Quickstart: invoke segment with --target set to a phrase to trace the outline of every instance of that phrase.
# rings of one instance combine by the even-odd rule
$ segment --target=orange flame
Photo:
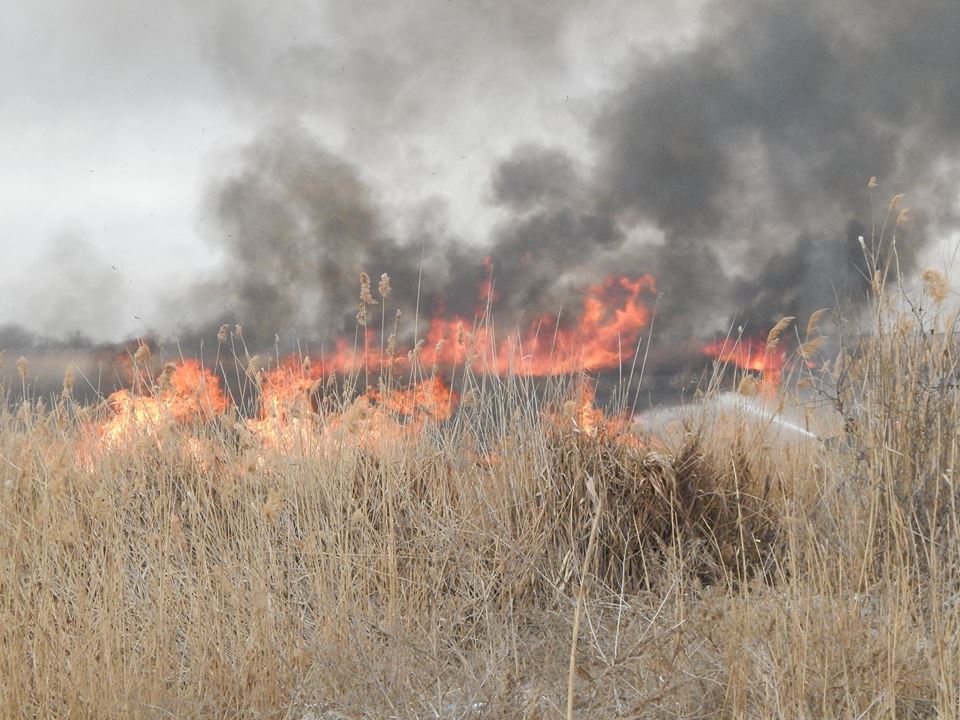
[[[703,354],[724,364],[731,364],[738,368],[759,373],[762,379],[762,387],[765,391],[774,392],[779,388],[782,376],[787,360],[786,350],[780,346],[770,349],[764,339],[744,338],[737,340],[727,338],[708,343],[702,349]]]
[[[138,395],[125,388],[110,395],[108,403],[113,412],[112,416],[100,429],[100,435],[107,445],[116,444],[137,435],[156,435],[158,431],[169,424],[202,421],[221,413],[227,408],[227,400],[222,391],[217,377],[196,359],[188,359],[183,361],[172,370],[165,386],[148,395]]]
[[[415,420],[424,416],[437,420],[446,420],[451,416],[453,408],[457,401],[457,394],[452,391],[444,380],[437,375],[433,376],[408,388],[390,388],[383,390],[369,389],[367,393],[368,398],[392,412]]]
[[[383,346],[373,329],[368,328],[362,341],[337,340],[333,352],[323,358],[322,363],[328,372],[380,371],[390,369],[400,372],[409,371],[414,363],[425,368],[450,368],[466,365],[477,372],[508,373],[536,376],[549,376],[581,371],[595,371],[615,368],[631,359],[642,331],[649,325],[651,314],[646,301],[657,293],[655,280],[650,274],[635,278],[613,274],[602,282],[586,288],[582,306],[575,320],[569,323],[548,314],[540,317],[497,341],[488,323],[479,325],[464,317],[431,318],[420,348],[410,353],[398,353],[393,357],[381,356],[379,348]],[[482,298],[496,299],[488,280],[480,290]]]
[[[586,288],[581,308],[572,318],[542,316],[506,336],[495,337],[491,323],[459,317],[430,319],[424,338],[411,350],[394,350],[389,358],[384,350],[392,345],[367,326],[355,340],[337,339],[332,352],[310,362],[292,355],[256,377],[260,406],[259,417],[246,419],[245,426],[264,446],[286,451],[295,446],[316,446],[331,434],[346,430],[369,439],[412,437],[427,422],[448,420],[460,399],[444,379],[466,368],[480,372],[548,376],[614,368],[631,359],[641,334],[650,322],[649,298],[657,293],[654,277],[613,275]],[[129,354],[120,357],[133,389],[117,391],[108,400],[113,415],[96,431],[105,446],[128,442],[137,434],[157,439],[161,430],[171,425],[205,421],[225,411],[228,404],[217,377],[193,358],[167,368],[159,378],[151,377],[147,363],[136,365]],[[590,435],[623,435],[625,424],[595,408],[593,387],[584,382],[574,408],[566,413],[578,431]],[[314,405],[324,379],[335,374],[348,374],[353,382],[380,379],[378,388],[369,387],[339,412],[330,412]],[[483,318],[497,299],[493,279],[493,262],[486,260],[487,276],[479,289],[478,315]]]
[[[577,383],[573,397],[564,403],[561,416],[552,418],[560,428],[568,428],[577,434],[592,438],[600,437],[611,440],[621,445],[634,448],[640,448],[644,446],[643,440],[633,430],[632,419],[628,414],[618,413],[610,415],[595,405],[595,385],[589,378],[581,377]]]

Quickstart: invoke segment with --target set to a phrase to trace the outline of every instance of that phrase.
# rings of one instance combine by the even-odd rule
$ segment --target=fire
[[[332,373],[374,375],[385,373],[409,380],[435,369],[450,370],[467,366],[475,372],[488,372],[501,375],[511,373],[541,377],[612,369],[631,359],[641,334],[650,321],[649,301],[657,292],[655,279],[650,274],[634,278],[621,275],[612,275],[585,289],[581,307],[571,320],[551,315],[538,316],[523,327],[497,339],[489,323],[481,321],[496,298],[491,275],[481,283],[478,300],[481,306],[476,317],[433,317],[429,321],[424,335],[410,351],[390,350],[389,327],[382,329],[382,334],[367,326],[357,338],[336,338],[331,352],[325,353],[313,366],[307,386],[317,379]],[[281,362],[281,366],[298,373],[296,358]]]
[[[155,387],[149,394],[139,395],[130,390],[124,389],[111,394],[107,401],[113,414],[100,429],[100,436],[106,445],[117,445],[139,434],[154,436],[166,426],[206,420],[223,412],[227,406],[227,401],[221,389],[219,379],[208,369],[203,367],[197,359],[187,359],[178,364],[167,364]]]
[[[535,376],[550,376],[582,371],[596,371],[614,368],[630,359],[642,331],[649,325],[650,314],[645,295],[656,295],[656,283],[651,275],[632,279],[626,276],[609,276],[603,282],[587,287],[580,312],[574,322],[565,325],[560,318],[550,315],[542,316],[497,342],[485,328],[464,335],[462,328],[469,325],[459,318],[453,321],[434,319],[429,328],[424,362],[433,365],[455,363],[462,350],[460,361],[468,361],[475,370],[484,370],[502,374],[509,372]],[[442,348],[437,352],[430,352],[431,348]]]
[[[381,355],[379,348],[385,346],[369,328],[362,344],[340,340],[331,356],[323,360],[329,368],[342,373],[359,370],[378,371],[386,368],[400,372],[409,371],[414,364],[427,369],[469,366],[475,372],[490,372],[501,375],[509,373],[545,377],[584,371],[597,371],[615,368],[631,359],[641,333],[650,323],[649,299],[657,293],[655,280],[650,274],[635,278],[613,274],[601,282],[586,288],[580,311],[573,320],[566,322],[562,316],[543,315],[498,340],[488,324],[462,317],[435,317],[430,320],[421,348],[412,353],[391,356]],[[480,300],[490,304],[496,299],[491,280],[485,280],[480,289]]]
[[[344,407],[328,411],[313,405],[322,388],[323,376],[309,365],[289,361],[261,377],[261,404],[260,417],[246,420],[247,428],[268,447],[281,450],[319,446],[325,437],[347,430],[357,435],[357,439],[366,442],[376,439],[411,437],[429,420],[442,421],[450,418],[459,398],[438,374],[406,386],[382,385],[378,388],[370,387]]]
[[[382,390],[369,389],[367,394],[368,398],[395,414],[414,420],[427,417],[437,420],[445,420],[450,417],[458,395],[452,391],[444,380],[437,375],[433,376],[408,388],[389,388]]]
[[[607,419],[603,411],[595,407],[594,403],[595,395],[595,389],[594,385],[582,377],[577,385],[573,398],[565,402],[563,408],[563,414],[572,426],[574,431],[592,437],[596,436],[605,429]]]
[[[554,418],[561,428],[567,427],[577,434],[592,438],[603,437],[625,446],[636,448],[643,447],[643,442],[638,434],[634,433],[629,416],[622,414],[608,414],[595,404],[596,385],[587,377],[581,377],[576,384],[573,397],[564,403],[561,418]]]
[[[323,376],[319,369],[315,369],[309,362],[300,361],[294,356],[290,356],[281,362],[279,366],[267,372],[261,373],[257,379],[260,387],[260,397],[261,415],[263,419],[272,418],[286,419],[305,415],[311,410],[310,397],[316,386]]]
[[[706,344],[702,349],[703,354],[725,364],[729,363],[740,369],[759,373],[762,380],[761,387],[768,392],[774,392],[779,388],[783,372],[787,362],[787,351],[779,345],[771,348],[764,339],[744,338],[738,340],[724,339]]]
[[[650,325],[650,300],[657,292],[654,277],[614,275],[586,288],[577,312],[540,316],[508,334],[496,336],[488,316],[497,300],[492,260],[485,262],[486,276],[479,289],[476,318],[436,316],[429,320],[423,335],[409,350],[365,323],[375,321],[376,313],[366,313],[357,338],[337,338],[332,351],[317,357],[289,356],[265,371],[254,369],[249,379],[257,391],[258,411],[241,422],[245,433],[264,448],[287,450],[297,447],[322,447],[330,437],[347,432],[363,438],[363,442],[411,438],[429,422],[443,422],[451,417],[460,399],[447,381],[469,371],[544,377],[611,369],[631,360],[642,331]],[[121,359],[130,387],[108,397],[111,414],[95,431],[105,447],[128,443],[138,435],[158,442],[163,428],[191,423],[202,423],[227,411],[228,401],[215,374],[193,358],[167,364],[157,378],[150,373],[151,348],[139,340],[135,353],[127,352]],[[622,420],[610,418],[594,406],[593,386],[583,381],[573,407],[564,410],[578,432],[588,435],[625,435]]]

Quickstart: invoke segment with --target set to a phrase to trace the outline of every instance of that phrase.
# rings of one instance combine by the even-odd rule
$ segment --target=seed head
[[[377,301],[372,297],[371,290],[370,279],[366,272],[361,272],[359,275],[360,284],[361,288],[360,293],[360,300],[362,304],[376,305]]]
[[[924,290],[931,298],[938,305],[944,301],[949,293],[949,286],[943,275],[937,271],[932,269],[927,269],[921,274]]]
[[[877,179],[875,176],[871,176],[867,184],[868,189],[873,189],[877,187],[878,184]]]
[[[386,298],[391,292],[390,278],[387,273],[383,273],[380,278],[379,282],[378,287],[379,292],[382,298]]]
[[[24,380],[26,379],[28,372],[28,363],[27,359],[23,356],[18,358],[16,365],[18,373],[21,379]]]
[[[757,394],[758,390],[755,378],[751,375],[744,375],[741,380],[738,386],[738,393],[745,396],[754,396]]]
[[[408,352],[408,360],[412,361],[416,358],[419,358],[426,340],[420,339],[412,350]]]
[[[161,391],[164,391],[168,389],[172,386],[172,378],[176,371],[176,366],[174,362],[169,362],[164,365],[159,381],[159,386]]]
[[[152,356],[149,346],[145,343],[141,342],[134,355],[134,362],[140,364],[144,364],[149,362]]]
[[[262,516],[269,522],[274,522],[279,516],[283,508],[283,499],[279,492],[271,492],[261,509]]]
[[[69,364],[66,368],[63,383],[63,389],[60,397],[65,400],[69,399],[72,395],[75,382],[75,372],[73,364]]]
[[[806,332],[807,338],[817,330],[819,323],[822,318],[829,310],[829,308],[822,308],[812,313],[808,321]]]
[[[820,348],[826,340],[826,336],[821,335],[800,345],[797,351],[800,356],[805,360],[809,360]]]
[[[771,353],[776,349],[781,335],[795,318],[792,316],[785,316],[772,328],[768,334],[767,339],[766,352]]]
[[[243,329],[241,325],[237,324],[236,324],[234,328],[234,333],[238,338],[242,338],[243,336]]]
[[[219,328],[217,336],[218,342],[222,343],[226,342],[229,331],[229,326],[225,324]]]

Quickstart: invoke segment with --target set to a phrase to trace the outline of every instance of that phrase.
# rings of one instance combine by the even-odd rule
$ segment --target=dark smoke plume
[[[890,2],[765,2],[747,0],[711,4],[699,43],[685,52],[640,61],[629,85],[609,100],[595,127],[601,157],[596,176],[618,217],[639,217],[653,222],[666,236],[654,268],[666,293],[664,311],[681,322],[710,307],[722,307],[767,322],[778,314],[802,314],[836,300],[831,290],[850,293],[860,254],[858,236],[871,228],[866,182],[871,175],[882,179],[879,213],[885,211],[885,198],[903,189],[931,222],[912,222],[899,246],[904,269],[929,232],[956,221],[957,141],[960,137],[960,76],[948,70],[960,64],[960,4],[948,0],[909,4]]]
[[[219,240],[228,252],[228,261],[220,280],[208,290],[254,330],[267,334],[320,322],[326,331],[339,331],[338,322],[323,322],[325,309],[344,308],[356,283],[354,269],[363,266],[374,248],[384,249],[388,244],[380,235],[379,220],[363,183],[352,166],[306,141],[296,128],[273,129],[244,151],[244,166],[239,174],[219,182],[214,189],[214,208],[220,223]]]
[[[957,152],[960,127],[960,3],[948,0],[913,3],[819,0],[742,0],[710,3],[704,11],[700,38],[681,49],[637,58],[621,88],[600,101],[592,129],[593,163],[585,166],[562,149],[530,143],[519,146],[491,171],[490,196],[503,218],[484,246],[466,246],[438,221],[399,239],[384,233],[382,213],[359,168],[325,150],[312,134],[293,123],[269,130],[245,151],[241,171],[214,184],[213,196],[229,261],[222,278],[202,290],[212,296],[203,306],[220,308],[267,336],[280,331],[337,332],[350,327],[358,271],[391,273],[395,286],[412,292],[422,278],[423,305],[464,313],[474,306],[487,255],[493,263],[499,325],[576,303],[574,291],[610,272],[655,274],[663,291],[663,325],[678,338],[717,329],[736,316],[761,326],[784,314],[802,316],[819,307],[862,295],[860,235],[870,236],[873,212],[882,217],[891,194],[907,191],[914,221],[899,230],[900,264],[906,271],[930,236],[956,225]],[[281,105],[290,115],[309,111],[315,102],[309,79],[329,75],[330,53],[300,49],[281,55],[294,69]],[[399,112],[382,80],[414,69],[376,54],[353,66],[357,98],[371,85],[391,114]],[[444,86],[419,90],[402,74],[404,108],[420,90],[420,102],[443,102]],[[866,184],[871,175],[881,179],[872,210]],[[538,52],[551,58],[556,50],[546,42]],[[523,21],[542,22],[535,12]]]
[[[363,269],[389,271],[395,282],[415,289],[417,285],[421,252],[425,259],[424,275],[428,291],[443,273],[443,256],[437,254],[438,240],[427,234],[401,243],[383,233],[379,212],[356,167],[320,147],[302,127],[290,125],[270,129],[244,151],[242,172],[214,183],[211,200],[220,225],[216,241],[227,250],[227,263],[220,275],[196,290],[194,299],[202,306],[228,311],[220,320],[242,323],[252,333],[247,337],[272,338],[276,332],[314,337],[342,333],[349,329],[350,310],[358,303],[358,273]]]

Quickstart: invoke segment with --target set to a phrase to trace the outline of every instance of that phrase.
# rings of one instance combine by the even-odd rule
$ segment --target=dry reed
[[[933,308],[878,294],[871,328],[814,376],[818,401],[829,400],[845,427],[822,439],[777,442],[764,424],[691,416],[677,434],[657,440],[560,421],[577,413],[579,384],[556,381],[541,389],[510,378],[482,383],[468,372],[460,411],[444,423],[427,418],[416,435],[374,435],[375,410],[367,399],[338,394],[331,374],[315,419],[325,443],[272,451],[252,442],[241,418],[171,427],[103,453],[86,415],[50,412],[32,403],[0,411],[0,710],[4,717],[262,717],[266,718],[467,717],[960,717],[960,519],[956,473],[960,456],[957,321],[937,301]],[[823,353],[820,310],[810,318],[800,361]],[[794,318],[786,317],[771,331],[766,344],[773,350]],[[948,297],[946,282],[927,275],[927,294]],[[259,356],[245,363],[251,381],[261,375]],[[26,388],[27,363],[16,366]]]

